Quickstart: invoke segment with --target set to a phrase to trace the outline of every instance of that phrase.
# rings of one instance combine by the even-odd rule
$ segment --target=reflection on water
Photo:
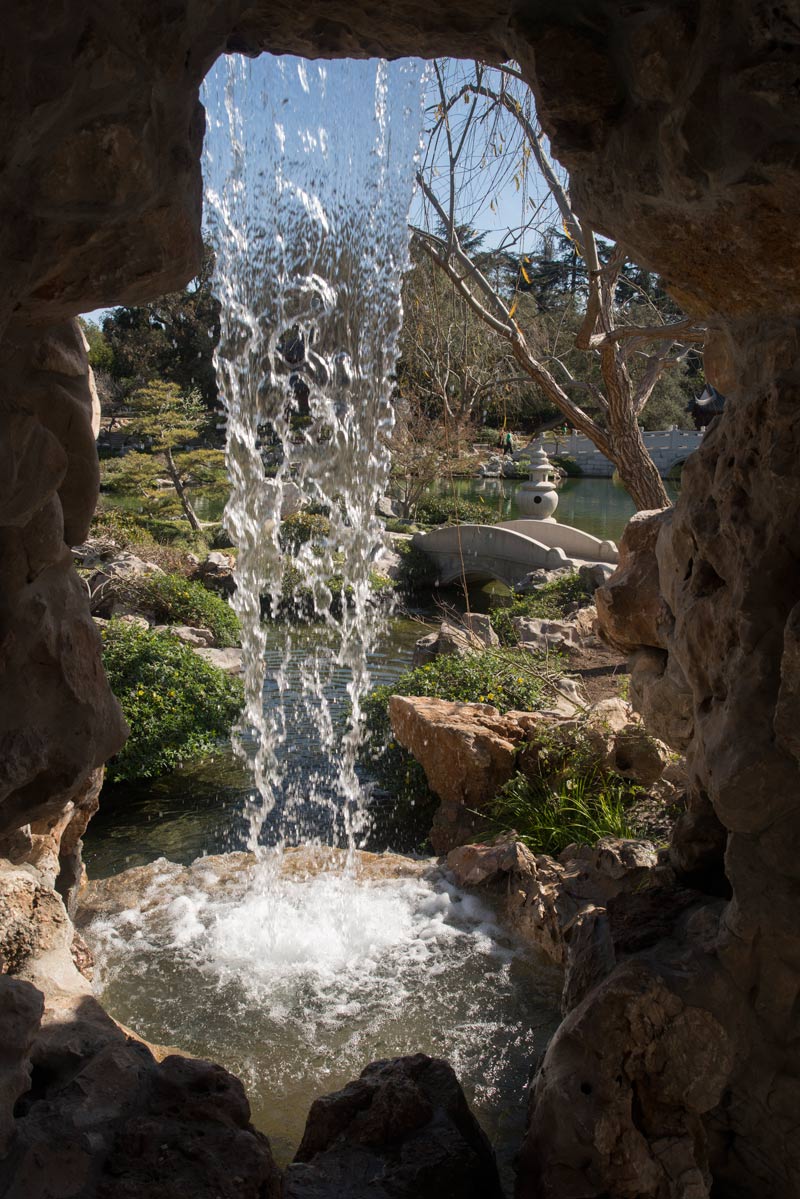
[[[635,505],[623,487],[608,478],[574,478],[566,480],[559,490],[559,504],[556,514],[556,519],[602,539],[619,540],[626,524],[635,511]],[[429,493],[452,495],[485,503],[489,511],[505,520],[522,518],[522,514],[514,501],[522,480],[488,479],[473,477],[443,481],[429,488]],[[199,496],[192,502],[203,520],[219,520],[224,506],[222,502]],[[673,480],[664,480],[667,490],[673,502],[677,498],[678,488]]]

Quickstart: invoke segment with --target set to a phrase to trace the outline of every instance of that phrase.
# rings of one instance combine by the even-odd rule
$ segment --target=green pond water
[[[608,539],[618,542],[628,521],[635,511],[635,505],[624,488],[610,479],[571,478],[564,481],[558,492],[559,502],[554,518],[559,522],[573,526],[601,539]],[[432,494],[454,496],[483,504],[494,519],[509,520],[524,517],[515,502],[522,480],[464,478],[441,482],[430,489]],[[667,481],[667,489],[674,500],[677,493],[676,484]]]

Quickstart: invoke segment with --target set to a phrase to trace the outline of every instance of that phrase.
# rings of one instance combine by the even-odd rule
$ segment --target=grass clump
[[[107,776],[110,781],[154,778],[173,769],[185,761],[204,756],[213,751],[219,740],[227,736],[243,706],[243,687],[241,681],[212,666],[173,637],[146,632],[123,622],[112,620],[103,630],[103,660],[112,690],[119,701],[132,733],[119,754],[107,766]]]
[[[519,770],[500,790],[482,814],[487,816],[494,831],[513,831],[534,852],[556,855],[572,843],[593,845],[603,837],[631,838],[637,834],[628,817],[629,806],[643,792],[641,787],[607,769],[603,764],[603,743],[591,729],[575,726],[564,729],[540,730],[535,741],[522,748],[518,756]]]
[[[560,620],[572,610],[576,604],[581,605],[588,603],[591,596],[577,573],[571,573],[544,584],[531,594],[512,596],[508,603],[491,611],[490,620],[493,628],[504,645],[516,645],[517,638],[513,623],[514,619],[521,617],[548,620]]]
[[[178,574],[153,574],[126,578],[122,588],[125,598],[139,609],[153,612],[157,623],[187,625],[206,628],[213,634],[216,644],[222,647],[237,645],[240,631],[237,617],[226,601],[197,582],[190,581]]]
[[[572,843],[593,845],[603,837],[632,838],[637,834],[628,819],[627,810],[635,791],[626,781],[616,776],[607,776],[595,768],[554,778],[543,776],[533,780],[520,771],[501,788],[484,813],[498,831],[512,831],[534,852],[556,855]]]

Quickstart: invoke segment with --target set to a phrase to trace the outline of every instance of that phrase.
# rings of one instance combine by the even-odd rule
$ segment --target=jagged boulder
[[[658,861],[654,846],[648,842],[604,838],[594,847],[571,845],[556,858],[546,854],[535,854],[512,836],[489,844],[470,844],[455,848],[447,855],[447,865],[460,886],[494,886],[502,894],[506,917],[522,936],[560,964],[567,962],[567,944],[565,933],[580,911],[590,906],[605,907],[610,898],[624,891],[632,891],[653,885]]]
[[[597,588],[594,597],[603,638],[618,649],[630,653],[644,646],[665,648],[673,620],[671,612],[662,594],[655,548],[662,529],[671,518],[671,509],[653,512],[639,511],[628,522],[619,545],[619,563],[616,570],[604,585]]]
[[[719,1102],[730,1076],[734,1054],[730,1038],[718,1020],[704,1008],[688,1004],[646,963],[634,960],[617,968],[568,1015],[548,1047],[531,1095],[532,1119],[519,1161],[518,1199],[539,1199],[543,1196],[579,1195],[592,1199],[613,1195],[615,1199],[702,1199],[710,1194],[709,1135],[703,1119]]]
[[[630,658],[630,699],[632,707],[641,715],[645,725],[677,752],[685,753],[691,742],[694,726],[692,695],[675,657],[662,650],[651,648],[643,648],[634,652]]]
[[[519,647],[537,653],[557,649],[578,649],[583,645],[583,639],[577,626],[567,621],[548,620],[528,617],[515,617],[512,622]]]
[[[177,625],[157,625],[151,630],[156,633],[174,637],[192,648],[210,648],[215,646],[215,639],[213,633],[208,628]]]
[[[439,629],[427,634],[416,642],[412,664],[415,668],[431,661],[438,656],[452,655],[463,657],[480,650],[500,646],[499,638],[495,632],[487,615],[474,613],[466,613],[457,620],[443,620]]]
[[[479,822],[473,811],[483,806],[514,773],[515,751],[524,736],[523,728],[513,718],[503,717],[491,704],[470,704],[431,698],[392,696],[389,702],[389,717],[395,739],[414,756],[424,769],[429,785],[442,801],[431,832],[431,842],[436,853],[443,853],[470,838]]]
[[[412,1199],[440,1199],[444,1196],[457,1196],[461,1199],[503,1199],[492,1147],[470,1110],[453,1070],[447,1062],[420,1054],[370,1064],[358,1079],[336,1093],[315,1100],[311,1108],[300,1148],[285,1173],[283,1199]]]
[[[197,567],[192,577],[199,581],[210,590],[215,591],[225,596],[231,595],[235,589],[234,571],[235,567],[235,559],[232,555],[219,551],[212,551]]]

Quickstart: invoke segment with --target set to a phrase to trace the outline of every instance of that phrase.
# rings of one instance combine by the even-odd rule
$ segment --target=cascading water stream
[[[256,849],[264,820],[279,802],[285,827],[297,825],[297,808],[325,808],[353,846],[363,826],[362,790],[355,769],[361,718],[361,700],[369,686],[367,659],[383,619],[371,600],[370,571],[383,534],[375,507],[389,480],[390,388],[401,321],[400,286],[408,261],[408,216],[421,131],[423,64],[415,60],[314,62],[265,56],[252,60],[232,56],[219,63],[206,82],[204,98],[208,114],[205,159],[208,228],[216,251],[215,289],[222,306],[217,372],[227,417],[227,460],[233,489],[224,520],[238,549],[234,605],[241,622],[247,708],[234,742],[253,767],[258,796],[251,809],[251,848]],[[287,623],[283,658],[269,670],[270,703],[264,703],[265,653],[264,596],[274,614],[292,603],[310,605],[329,632],[309,653]],[[327,777],[292,779],[285,766],[291,754],[292,714],[315,727],[328,768]],[[281,543],[280,520],[289,510],[314,506],[330,515],[330,533],[323,545],[306,543],[291,557]],[[325,692],[334,670],[348,671],[349,714],[333,713]],[[299,674],[300,707],[286,704],[288,672]],[[341,599],[332,592],[330,579],[341,579]]]
[[[292,1158],[312,1098],[347,1083],[372,1059],[422,1051],[449,1058],[507,1166],[522,1130],[522,1092],[532,1059],[556,1017],[552,971],[508,939],[485,904],[457,889],[433,862],[356,853],[364,826],[363,792],[356,770],[362,699],[370,683],[368,664],[387,657],[386,637],[373,653],[385,614],[370,601],[370,571],[383,534],[375,507],[388,482],[391,382],[401,321],[400,285],[408,259],[407,219],[421,127],[423,65],[413,61],[312,63],[264,56],[253,61],[232,57],[218,64],[205,85],[208,234],[216,250],[216,291],[222,305],[217,371],[226,412],[232,494],[224,517],[237,549],[235,606],[241,622],[247,706],[234,743],[252,769],[256,787],[249,805],[249,853],[199,857],[187,867],[162,859],[89,885],[83,899],[92,914],[84,931],[97,959],[96,985],[111,1013],[143,1035],[219,1061],[246,1080],[255,1124],[269,1134],[280,1161]],[[279,527],[287,510],[312,505],[330,514],[326,542],[288,547]],[[349,846],[347,853],[286,845],[316,838]],[[289,608],[313,621],[273,619]],[[331,580],[337,575],[344,585],[338,606]],[[281,852],[264,854],[265,840]]]

